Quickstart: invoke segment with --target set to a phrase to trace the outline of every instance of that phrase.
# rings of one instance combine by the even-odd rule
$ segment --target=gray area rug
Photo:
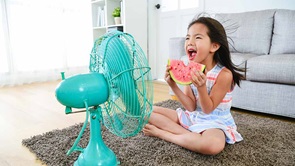
[[[295,165],[295,123],[243,113],[232,111],[233,116],[238,126],[238,130],[244,138],[242,142],[232,145],[226,145],[225,149],[220,154],[213,156],[209,156],[198,154],[157,138],[145,136],[141,133],[134,137],[124,139],[114,135],[103,128],[102,133],[106,145],[114,151],[120,161],[122,166],[144,166],[149,165],[156,166],[160,165],[164,166],[173,165],[177,166],[204,165],[227,165],[238,166],[273,165],[288,166]],[[55,130],[23,140],[23,145],[29,148],[32,153],[36,154],[37,158],[49,166],[65,166],[72,165],[80,153],[76,152],[69,156],[66,156],[66,152],[70,148],[77,136],[83,124],[77,124],[61,130]],[[169,100],[155,104],[155,105],[167,107],[174,109],[182,106],[176,101]],[[81,140],[79,145],[83,147],[87,146],[89,135],[88,127]]]

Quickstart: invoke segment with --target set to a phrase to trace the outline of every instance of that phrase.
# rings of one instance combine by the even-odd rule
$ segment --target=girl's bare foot
[[[150,124],[146,124],[144,128],[143,127],[143,131],[144,135],[158,137],[159,135],[160,129],[155,126]]]

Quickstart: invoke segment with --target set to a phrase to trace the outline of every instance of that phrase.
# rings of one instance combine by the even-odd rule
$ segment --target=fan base
[[[119,165],[119,162],[118,162],[114,153],[109,153],[109,155],[105,158],[99,158],[98,156],[86,154],[81,153],[77,161],[75,161],[74,166],[115,166]]]

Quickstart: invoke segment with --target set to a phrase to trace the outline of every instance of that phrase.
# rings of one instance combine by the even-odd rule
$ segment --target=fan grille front
[[[103,74],[109,86],[109,100],[102,105],[102,111],[103,123],[110,131],[119,136],[124,137],[134,136],[135,135],[142,130],[143,126],[147,123],[149,117],[152,110],[153,96],[153,87],[151,74],[146,57],[140,46],[138,44],[130,34],[124,33],[117,31],[113,31],[101,37],[95,41],[91,54],[90,63],[89,67],[91,72],[97,72]]]

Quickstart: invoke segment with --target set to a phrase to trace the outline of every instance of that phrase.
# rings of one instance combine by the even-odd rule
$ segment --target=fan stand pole
[[[101,131],[101,125],[100,121],[101,117],[101,107],[98,106],[97,109],[89,108],[90,114],[90,137],[89,142],[87,146],[79,156],[77,160],[75,161],[74,166],[115,166],[119,164],[118,160],[117,160],[116,156],[112,150],[106,146],[102,138]]]

